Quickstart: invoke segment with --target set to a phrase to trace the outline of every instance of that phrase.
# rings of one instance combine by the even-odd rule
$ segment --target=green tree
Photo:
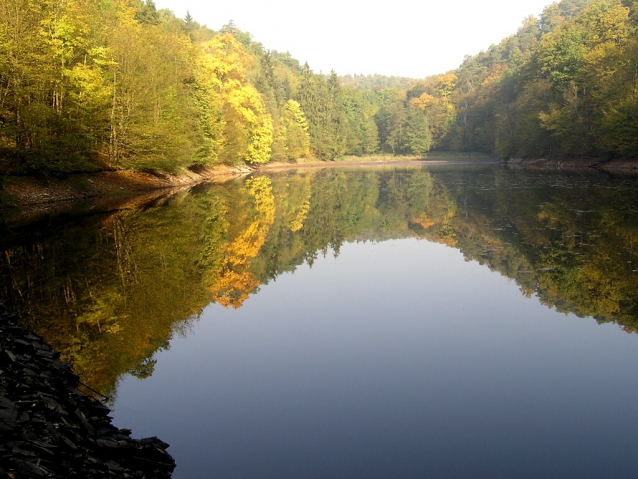
[[[281,120],[280,134],[285,154],[285,158],[290,160],[307,157],[310,153],[310,138],[308,132],[308,123],[304,113],[299,103],[294,100],[287,100]]]
[[[411,107],[408,112],[406,126],[406,144],[411,153],[421,156],[430,150],[432,139],[427,118],[425,112],[418,108]]]
[[[112,72],[113,92],[110,116],[110,158],[113,164],[121,168],[132,169],[158,169],[168,171],[175,171],[190,165],[198,142],[192,132],[196,130],[196,112],[186,80],[193,77],[192,67],[195,52],[189,39],[183,31],[175,31],[162,25],[142,24],[136,20],[137,10],[126,6],[118,6],[114,13],[111,38],[113,66]]]
[[[343,154],[345,150],[344,117],[341,89],[338,79],[334,71],[327,80],[323,75],[314,74],[306,63],[302,69],[297,99],[306,115],[308,121],[311,144],[311,149],[314,155],[325,160],[332,160]]]

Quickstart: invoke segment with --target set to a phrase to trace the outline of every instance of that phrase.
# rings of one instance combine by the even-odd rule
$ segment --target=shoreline
[[[508,160],[505,164],[511,168],[518,168],[530,171],[552,171],[577,172],[593,172],[606,173],[618,176],[638,176],[638,159],[615,159],[609,160],[597,158],[547,159],[549,158],[540,158],[538,159],[514,159]]]
[[[141,172],[135,171],[107,171],[95,173],[83,173],[69,174],[62,178],[42,176],[9,176],[0,190],[0,211],[66,209],[66,204],[76,203],[89,200],[96,200],[101,203],[114,205],[106,209],[121,208],[135,197],[145,195],[149,197],[159,197],[171,195],[202,183],[225,183],[258,172],[264,172],[311,168],[340,168],[382,166],[414,166],[452,164],[495,164],[501,161],[490,159],[406,159],[386,158],[356,161],[311,161],[294,163],[274,162],[256,166],[234,166],[220,165],[189,170],[179,174]]]
[[[120,209],[132,204],[151,202],[162,197],[170,196],[202,183],[225,183],[258,172],[264,173],[303,169],[320,169],[378,167],[407,167],[453,165],[487,165],[502,164],[511,168],[535,171],[603,172],[623,176],[638,176],[638,159],[603,160],[592,158],[558,160],[542,159],[523,159],[503,160],[491,158],[469,158],[462,155],[427,159],[383,157],[327,161],[272,162],[257,166],[234,166],[220,165],[190,170],[177,174],[130,171],[106,171],[102,172],[69,174],[62,178],[42,176],[12,176],[7,178],[0,189],[0,210],[11,211],[21,210],[25,211],[64,210],[66,204],[76,204],[82,201],[93,200],[102,204],[102,209]]]
[[[265,172],[274,171],[282,171],[302,169],[324,169],[347,168],[369,167],[373,166],[378,167],[382,167],[386,166],[395,167],[438,166],[443,165],[472,165],[501,164],[501,160],[468,160],[464,159],[452,160],[430,160],[417,159],[413,160],[396,160],[384,161],[380,160],[360,161],[309,162],[299,163],[281,163],[277,162],[261,166],[256,170]]]
[[[204,182],[223,183],[252,173],[253,169],[249,167],[234,167],[221,165],[213,167],[206,167],[177,174],[133,171],[106,171],[94,173],[79,173],[66,175],[62,178],[43,176],[9,176],[0,190],[2,197],[1,209],[7,209],[103,197],[120,198],[148,191],[189,187]]]

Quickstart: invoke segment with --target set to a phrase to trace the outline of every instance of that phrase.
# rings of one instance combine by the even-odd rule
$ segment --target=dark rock
[[[72,373],[71,366],[58,360],[59,355],[40,337],[18,326],[15,317],[7,313],[0,304],[0,433],[0,478],[113,478],[170,478],[175,466],[174,460],[166,451],[169,445],[156,438],[132,439],[130,430],[116,428],[111,424],[110,409],[93,397],[82,394],[77,389],[80,385],[79,378]]]

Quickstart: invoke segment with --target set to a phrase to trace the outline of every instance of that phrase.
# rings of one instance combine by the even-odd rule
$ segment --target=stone
[[[169,445],[157,438],[132,439],[130,430],[116,428],[111,424],[110,409],[100,401],[79,391],[80,379],[72,373],[71,366],[59,360],[59,355],[40,337],[17,325],[17,320],[0,305],[0,433],[0,477],[17,478],[66,478],[73,477],[110,478],[170,478],[176,463],[167,451]]]

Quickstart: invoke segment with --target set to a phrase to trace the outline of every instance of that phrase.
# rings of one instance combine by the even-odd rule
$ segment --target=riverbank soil
[[[348,168],[378,166],[392,166],[390,167],[406,166],[461,165],[496,164],[501,163],[501,160],[488,158],[472,159],[461,158],[453,159],[431,159],[394,157],[381,157],[372,159],[358,159],[355,161],[314,161],[292,162],[273,162],[265,164],[259,167],[259,171],[284,170],[311,168]]]
[[[130,171],[107,171],[95,173],[77,174],[69,174],[63,177],[41,176],[10,176],[5,178],[1,193],[0,206],[5,207],[27,206],[37,204],[86,199],[101,196],[124,196],[128,194],[152,190],[190,186],[204,181],[225,182],[252,172],[251,168],[221,165],[213,167],[207,167],[194,170],[188,170],[179,174],[172,174]]]

